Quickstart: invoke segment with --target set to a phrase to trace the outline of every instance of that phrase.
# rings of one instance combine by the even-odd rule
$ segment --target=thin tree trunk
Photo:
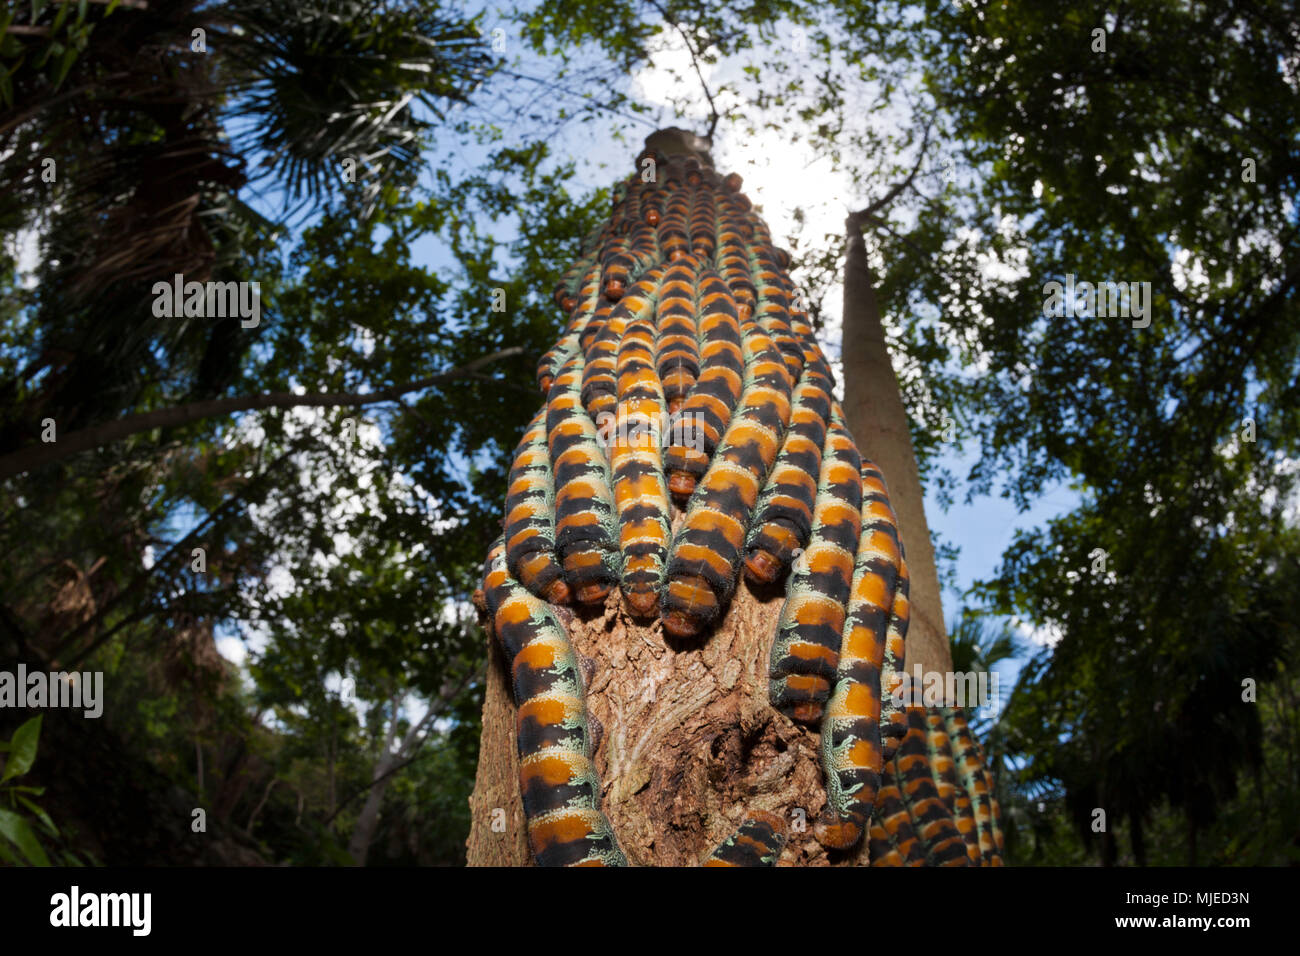
[[[924,672],[950,672],[952,664],[933,546],[924,509],[923,493],[904,404],[888,351],[863,237],[857,224],[849,220],[844,285],[843,328],[844,409],[849,428],[863,457],[872,460],[883,472],[894,508],[910,574],[911,620],[907,643],[906,668],[911,675],[918,663]]]

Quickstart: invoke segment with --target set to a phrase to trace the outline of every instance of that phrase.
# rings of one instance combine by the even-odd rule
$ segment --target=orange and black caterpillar
[[[689,497],[712,459],[744,389],[745,365],[741,327],[734,302],[720,278],[712,269],[703,266],[696,281],[696,309],[699,340],[700,373],[674,418],[664,458],[670,492],[681,502]]]
[[[619,348],[629,323],[653,315],[661,281],[665,270],[661,267],[652,270],[636,282],[620,300],[586,352],[581,398],[590,416],[599,426],[603,416],[611,415],[617,402],[615,365]]]
[[[757,320],[770,335],[784,357],[793,378],[798,381],[804,362],[804,355],[802,345],[795,335],[790,324],[789,295],[785,285],[786,281],[778,264],[774,247],[768,244],[750,244],[751,271],[757,288]]]
[[[505,535],[507,564],[512,575],[534,594],[554,604],[566,604],[570,597],[569,589],[563,578],[563,570],[555,553],[554,530],[554,488],[546,429],[547,410],[543,407],[533,419],[516,450],[510,474],[506,505]]]
[[[819,723],[836,677],[845,620],[861,533],[862,485],[860,456],[840,417],[838,407],[834,407],[823,451],[812,530],[808,545],[788,579],[785,602],[771,650],[770,689],[771,704],[795,720],[807,723]]]
[[[905,671],[906,649],[906,637],[910,619],[910,604],[909,600],[910,580],[904,549],[900,540],[897,578],[886,634],[884,659],[882,664],[881,727],[881,740],[883,759],[887,762],[893,758],[907,731],[907,718],[902,703],[906,696],[907,679]],[[864,491],[868,485],[864,475]]]
[[[1001,854],[1003,850],[1003,839],[998,825],[999,809],[986,769],[986,763],[981,749],[970,730],[964,714],[960,708],[946,708],[942,710],[964,791],[970,796],[977,829],[977,842],[982,859],[990,865],[1001,865]]]
[[[569,322],[565,332],[557,343],[543,355],[538,364],[537,377],[539,389],[544,393],[548,392],[558,371],[579,346],[581,335],[594,314],[599,300],[600,265],[594,258],[583,275],[582,282],[574,296],[565,298],[564,303],[574,302],[566,311],[570,314]]]
[[[489,553],[483,590],[492,627],[509,667],[517,709],[516,728],[521,791],[530,846],[538,865],[623,865],[627,862],[600,807],[600,783],[591,756],[583,680],[567,636],[551,609],[512,579],[506,566],[503,542],[499,539]]]
[[[979,847],[977,826],[973,812],[971,798],[962,787],[958,778],[944,713],[939,708],[930,708],[926,710],[927,736],[926,741],[932,774],[938,794],[946,807],[965,843],[967,854],[973,865],[980,865],[983,859]]]
[[[734,592],[745,535],[760,490],[774,462],[790,413],[790,382],[786,368],[770,338],[751,320],[742,324],[745,362],[743,395],[704,476],[691,497],[684,522],[675,539],[670,556],[667,585],[661,603],[664,630],[680,639],[695,636],[712,623],[726,606]]]
[[[898,777],[915,829],[920,837],[928,861],[935,866],[969,865],[969,861],[965,842],[954,821],[938,794],[928,757],[927,738],[928,727],[924,707],[907,707],[906,712],[908,731],[895,758]]]
[[[883,838],[893,850],[893,859],[886,853],[877,858],[877,850],[884,850],[880,845],[882,834],[877,833],[873,839],[871,864],[879,865],[925,866],[926,858],[899,786],[895,767],[892,761],[885,764],[881,785],[876,797],[873,821],[873,834],[877,825],[883,832]]]
[[[690,250],[689,231],[690,191],[669,177],[663,197],[659,223],[656,228],[656,237],[658,249],[663,260],[670,262],[688,254]],[[670,164],[670,170],[674,167]]]
[[[553,383],[547,402],[547,436],[555,488],[555,546],[564,569],[566,582],[578,601],[587,604],[600,603],[619,580],[621,570],[617,529],[608,464],[594,424],[581,403],[579,391],[584,359],[580,351],[571,357]]]
[[[664,276],[657,305],[656,365],[669,413],[677,413],[700,373],[699,344],[697,340],[694,263],[687,257],[670,264]]]
[[[615,437],[610,450],[623,565],[622,588],[625,601],[634,614],[647,617],[656,611],[663,583],[671,527],[669,498],[661,457],[661,425],[667,414],[663,391],[654,364],[654,330],[652,318],[642,312],[628,324],[617,354],[617,402]]]
[[[823,447],[825,442],[832,398],[830,378],[823,362],[808,362],[792,395],[791,419],[779,455],[762,493],[746,542],[745,565],[747,578],[756,583],[774,583],[790,565],[795,551],[806,547],[811,530]]]
[[[705,867],[773,866],[786,843],[786,828],[783,820],[774,814],[758,811],[752,811],[737,831],[717,847],[704,862]]]
[[[825,845],[843,849],[855,845],[867,830],[885,759],[881,748],[882,672],[887,632],[899,570],[900,548],[895,519],[877,479],[879,472],[870,462],[862,462],[861,474],[863,483],[861,529],[835,685],[821,729],[822,761],[827,780],[828,816],[817,837]]]

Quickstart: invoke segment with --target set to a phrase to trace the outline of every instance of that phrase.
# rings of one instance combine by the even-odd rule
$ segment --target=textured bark
[[[755,808],[777,813],[791,826],[790,839],[778,865],[852,864],[856,858],[831,860],[812,837],[813,824],[825,805],[825,786],[820,765],[818,733],[795,724],[768,704],[768,655],[785,594],[781,588],[755,593],[743,581],[723,622],[701,642],[667,642],[658,621],[640,623],[621,614],[616,591],[602,612],[579,616],[560,611],[576,652],[589,661],[588,712],[598,725],[595,757],[602,784],[603,807],[629,860],[636,865],[695,866]],[[472,828],[467,847],[470,866],[530,865],[518,779],[513,702],[501,654],[492,643],[478,773],[471,802]],[[492,813],[498,807],[504,811],[505,832],[492,832]],[[806,825],[800,832],[795,809],[802,809]]]
[[[925,672],[951,672],[952,666],[934,551],[924,510],[923,492],[903,402],[886,343],[862,234],[850,223],[845,267],[842,354],[844,374],[844,406],[847,424],[863,457],[874,461],[884,475],[895,512],[910,574],[911,620],[907,643],[906,666],[909,675],[918,663]]]

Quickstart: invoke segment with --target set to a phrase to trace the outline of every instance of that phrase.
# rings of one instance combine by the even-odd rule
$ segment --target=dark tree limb
[[[0,456],[0,481],[139,433],[157,428],[174,428],[202,419],[256,409],[306,407],[337,407],[360,406],[392,401],[405,394],[460,379],[475,377],[477,370],[500,359],[522,354],[523,347],[513,346],[476,359],[466,364],[413,382],[365,393],[335,392],[300,395],[289,392],[276,392],[214,399],[140,413],[76,431],[53,442],[31,445]]]

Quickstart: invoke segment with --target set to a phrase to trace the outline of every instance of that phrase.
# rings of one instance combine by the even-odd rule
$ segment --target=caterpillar
[[[909,589],[910,581],[904,550],[900,539],[897,578],[886,634],[885,650],[882,668],[881,721],[881,742],[883,759],[887,762],[895,755],[902,740],[907,735],[907,718],[901,703],[905,690],[906,636],[910,619]],[[867,480],[864,474],[864,493],[870,493],[867,489]]]
[[[892,513],[881,513],[878,494],[870,490],[877,469],[869,462],[861,463],[862,486],[861,529],[834,690],[821,729],[823,767],[827,780],[829,820],[818,829],[818,840],[825,845],[843,849],[857,844],[868,825],[884,762],[881,746],[881,679],[887,631],[899,567],[899,541]]]
[[[689,221],[689,235],[692,254],[703,260],[711,260],[717,247],[717,235],[716,214],[713,191],[709,189],[698,189],[694,191]]]
[[[681,502],[691,495],[700,476],[705,472],[730,421],[745,384],[745,356],[740,324],[734,302],[716,272],[705,267],[698,277],[696,306],[700,345],[700,374],[674,418],[670,436],[671,443],[665,450],[664,461],[670,491]]]
[[[804,364],[803,347],[792,331],[789,321],[789,298],[784,286],[780,270],[776,265],[774,252],[770,245],[751,246],[751,267],[753,279],[757,286],[757,319],[773,339],[784,357],[793,379],[798,380]]]
[[[976,823],[971,808],[971,800],[961,787],[957,777],[951,746],[945,726],[945,716],[938,708],[926,709],[925,718],[927,727],[926,740],[932,775],[938,795],[946,807],[964,841],[967,854],[973,865],[980,865],[982,861],[978,840]]]
[[[664,198],[661,217],[656,229],[656,238],[661,257],[668,261],[674,261],[689,253],[689,192],[681,188],[674,189],[670,179],[669,188]]]
[[[885,766],[875,805],[875,818],[885,832],[887,838],[904,865],[911,866],[925,866],[926,859],[898,784],[897,769],[889,761]]]
[[[791,419],[778,458],[764,488],[746,543],[745,574],[751,581],[761,584],[772,584],[788,567],[795,551],[806,546],[811,530],[823,446],[825,442],[832,400],[830,382],[824,364],[814,362],[807,364],[792,397]]]
[[[583,357],[580,351],[571,357],[553,383],[547,403],[547,438],[556,490],[555,501],[556,549],[565,571],[566,582],[579,602],[587,604],[601,603],[619,578],[621,570],[608,465],[594,425],[581,403],[579,386],[583,367]]]
[[[953,742],[958,769],[964,789],[970,796],[978,832],[978,843],[982,858],[993,865],[1001,865],[1000,855],[1003,849],[1002,836],[998,826],[999,810],[985,771],[986,763],[979,745],[970,730],[964,714],[958,707],[943,710],[946,727]]]
[[[506,505],[505,534],[507,562],[510,573],[532,593],[554,604],[564,604],[569,601],[570,593],[555,553],[554,534],[554,488],[547,440],[546,411],[544,407],[534,416],[517,448],[510,473]]]
[[[700,372],[699,345],[696,338],[694,263],[689,259],[680,259],[669,266],[661,284],[656,316],[657,320],[656,364],[668,410],[671,414],[678,412]]]
[[[616,414],[617,438],[611,449],[614,499],[620,526],[620,545],[623,561],[622,592],[626,603],[636,615],[649,616],[655,612],[663,582],[670,536],[670,506],[661,457],[660,425],[666,413],[664,395],[654,364],[654,331],[651,319],[643,313],[629,323],[617,353],[618,405]]]
[[[600,809],[600,783],[592,760],[582,677],[566,634],[551,609],[512,579],[506,566],[503,541],[499,538],[489,553],[483,591],[495,633],[511,673],[514,697],[517,705],[516,730],[521,792],[530,847],[539,866],[574,865],[618,866],[627,864],[611,827]]]
[[[771,651],[770,696],[772,706],[799,722],[818,723],[836,677],[846,612],[861,532],[862,477],[860,456],[841,420],[838,408],[834,408],[822,456],[812,531],[807,548],[788,581],[786,598]]]
[[[621,298],[586,352],[581,395],[582,401],[591,418],[599,424],[603,416],[611,413],[617,401],[615,374],[616,355],[629,322],[653,314],[664,269],[656,267],[641,279]]]
[[[870,825],[868,836],[869,866],[904,866],[903,857],[890,841],[889,835],[881,824],[874,819]]]
[[[900,784],[912,821],[922,841],[927,859],[935,866],[967,865],[969,861],[965,843],[937,792],[929,765],[926,740],[927,727],[924,707],[907,707],[906,712],[908,731],[895,758]]]
[[[786,842],[786,828],[783,820],[774,814],[760,811],[752,811],[736,832],[721,843],[709,856],[703,865],[709,867],[770,866],[776,862]]]
[[[739,315],[743,318],[748,318],[754,315],[756,301],[756,292],[752,279],[747,248],[740,229],[738,225],[730,224],[719,239],[718,254],[718,269],[736,302]]]
[[[790,414],[790,384],[787,371],[769,337],[753,322],[743,323],[745,374],[743,396],[705,475],[691,497],[684,522],[672,545],[666,588],[661,601],[663,629],[679,639],[696,636],[716,618],[734,591],[745,531],[760,490],[773,463]]]
[[[630,246],[628,237],[616,234],[608,240],[602,254],[602,295],[611,302],[617,302],[626,290],[635,261],[629,250]]]
[[[544,354],[538,365],[537,378],[539,389],[544,393],[548,393],[556,373],[579,346],[581,334],[593,316],[598,304],[600,269],[599,261],[594,261],[587,267],[577,294],[578,302],[570,311],[570,321],[563,336],[553,347]]]

